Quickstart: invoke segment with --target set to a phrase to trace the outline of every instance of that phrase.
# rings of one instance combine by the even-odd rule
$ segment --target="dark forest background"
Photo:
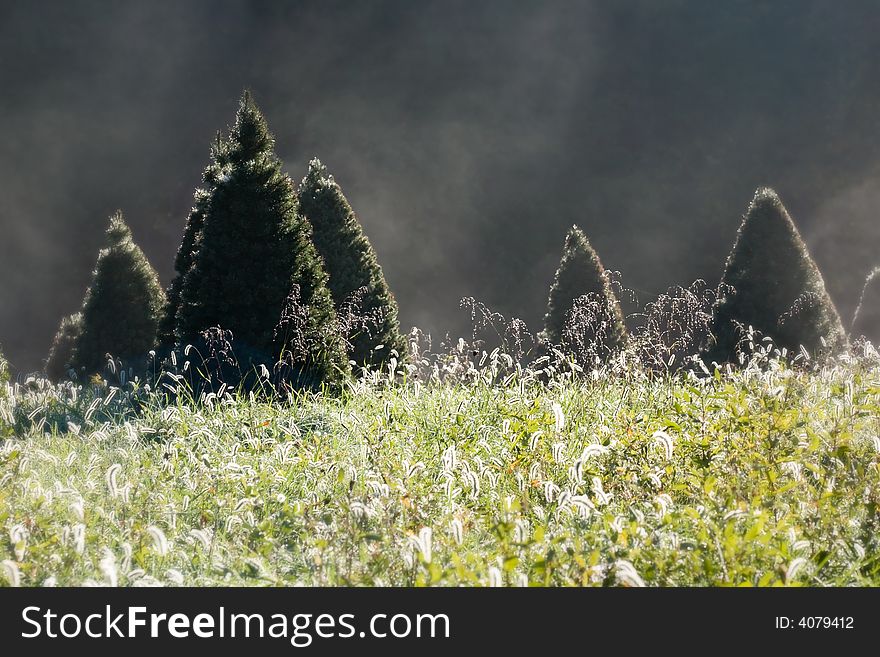
[[[268,120],[287,170],[298,181],[315,154],[328,165],[359,215],[400,304],[402,329],[418,324],[436,337],[469,333],[469,315],[458,308],[458,299],[469,294],[538,328],[567,227],[576,222],[584,229],[605,263],[646,300],[668,286],[701,277],[716,283],[746,207],[758,185],[774,186],[804,233],[845,321],[851,317],[866,273],[880,262],[880,5],[871,1],[620,0],[613,2],[413,1],[201,1],[101,2],[0,2],[0,345],[19,370],[39,369],[60,318],[79,307],[109,214],[122,207],[138,241],[167,284],[185,220],[215,132],[231,123],[243,87],[251,88]]]

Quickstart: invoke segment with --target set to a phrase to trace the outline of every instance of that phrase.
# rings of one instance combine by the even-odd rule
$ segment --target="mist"
[[[24,372],[40,368],[60,318],[79,309],[109,215],[119,207],[165,284],[171,280],[174,257],[215,132],[231,124],[242,89],[250,88],[276,136],[278,152],[294,181],[304,177],[309,159],[318,155],[338,180],[366,229],[400,306],[402,329],[417,325],[436,338],[469,334],[469,316],[458,307],[459,298],[472,295],[500,312],[521,317],[538,330],[567,227],[579,223],[603,259],[644,302],[667,287],[701,278],[716,284],[754,188],[765,184],[776,188],[808,243],[847,325],[868,272],[880,263],[880,187],[880,37],[876,2],[668,0],[661,2],[349,1],[0,2],[0,345],[14,367]]]

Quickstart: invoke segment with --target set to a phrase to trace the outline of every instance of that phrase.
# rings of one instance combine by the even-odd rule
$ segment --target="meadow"
[[[649,586],[880,585],[880,358],[868,344],[852,355],[805,367],[768,347],[736,370],[652,372],[620,362],[590,372],[558,371],[541,377],[499,352],[459,350],[423,368],[396,364],[348,383],[342,394],[289,393],[282,401],[226,390],[190,395],[181,386],[148,391],[131,382],[115,387],[105,381],[53,384],[41,379],[8,384],[0,395],[0,585],[224,585],[491,586],[600,585]]]

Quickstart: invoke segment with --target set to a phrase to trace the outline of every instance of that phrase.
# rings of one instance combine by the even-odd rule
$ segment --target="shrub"
[[[813,358],[843,349],[846,343],[845,333],[838,313],[826,289],[821,273],[809,253],[796,227],[776,193],[767,187],[757,190],[739,229],[736,241],[728,259],[721,283],[722,288],[713,313],[713,339],[706,353],[706,360],[718,362],[736,362],[750,326],[761,335],[771,338],[777,348],[798,352],[802,346]]]
[[[875,345],[880,345],[880,268],[877,268],[867,277],[852,324],[852,334],[853,338],[865,337]]]
[[[108,246],[100,251],[91,284],[86,293],[81,312],[81,331],[75,342],[73,366],[90,374],[101,370],[107,361],[108,353],[123,360],[143,357],[155,346],[159,317],[166,299],[157,274],[140,248],[133,242],[131,233],[120,211],[111,217],[107,232]]]
[[[300,216],[293,184],[282,171],[266,121],[248,93],[244,93],[230,135],[214,149],[214,161],[208,170],[211,184],[202,201],[198,199],[181,249],[179,267],[184,269],[188,258],[192,262],[180,285],[180,304],[176,316],[176,337],[183,343],[198,343],[205,332],[217,328],[231,332],[237,348],[249,354],[246,367],[263,364],[273,366],[282,359],[311,382],[336,384],[349,369],[344,343],[337,329],[337,318],[327,284],[327,277],[311,239],[308,222]],[[284,308],[295,285],[308,317],[303,329],[309,352],[295,363],[290,362],[284,332],[276,331]]]
[[[627,334],[619,302],[612,288],[610,277],[581,229],[575,225],[569,231],[566,237],[562,257],[551,287],[541,340],[545,344],[561,346],[564,350],[574,352],[583,366],[597,359],[603,361],[617,353],[627,344]]]
[[[406,343],[399,329],[397,304],[388,286],[374,250],[348,201],[337,183],[318,159],[313,159],[309,165],[309,172],[302,182],[298,193],[301,212],[311,224],[314,244],[322,258],[329,278],[328,285],[347,340],[349,357],[359,366],[378,367],[387,361],[393,348],[400,358],[405,353]]]
[[[45,371],[48,378],[56,382],[65,379],[73,365],[76,345],[82,330],[82,313],[76,313],[63,318],[51,345],[45,366]]]

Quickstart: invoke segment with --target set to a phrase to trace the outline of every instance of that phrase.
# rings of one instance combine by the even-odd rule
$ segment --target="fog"
[[[0,2],[0,346],[19,372],[39,369],[60,318],[79,308],[109,215],[120,207],[165,285],[171,279],[173,259],[215,132],[230,125],[243,88],[251,89],[277,139],[277,150],[295,181],[303,177],[309,158],[319,156],[339,181],[373,243],[398,302],[403,328],[417,325],[437,337],[469,333],[469,315],[457,308],[460,297],[471,296],[538,329],[567,227],[578,222],[610,269],[621,271],[624,283],[646,300],[669,285],[718,280],[738,225],[756,186],[776,187],[807,241],[846,323],[852,317],[866,273],[879,264],[880,167],[880,6],[870,1],[626,1],[604,2],[424,1],[349,1]]]

